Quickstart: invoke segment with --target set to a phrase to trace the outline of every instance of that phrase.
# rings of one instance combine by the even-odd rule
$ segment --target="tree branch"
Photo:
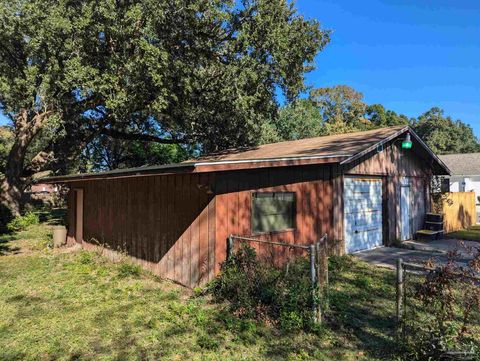
[[[117,139],[130,140],[134,140],[146,142],[154,142],[164,144],[186,144],[187,141],[180,139],[171,139],[161,138],[153,135],[137,133],[127,133],[112,129],[102,128],[100,134],[106,135],[113,138]]]

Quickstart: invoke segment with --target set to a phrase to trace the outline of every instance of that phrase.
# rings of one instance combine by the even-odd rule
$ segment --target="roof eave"
[[[184,164],[186,163],[181,163],[177,164],[172,164],[161,166],[138,168],[132,168],[121,170],[117,170],[104,172],[94,173],[77,174],[73,175],[57,176],[36,179],[35,183],[57,184],[64,183],[64,184],[83,181],[100,180],[118,178],[124,178],[162,174],[175,173],[193,171],[194,169],[194,164],[192,163]]]
[[[451,175],[451,171],[446,165],[430,148],[413,130],[410,126],[407,125],[403,128],[382,140],[376,143],[362,151],[340,162],[341,165],[347,164],[352,162],[373,151],[379,147],[389,142],[403,134],[407,132],[411,134],[440,166],[445,172],[445,174],[438,174],[441,175]]]

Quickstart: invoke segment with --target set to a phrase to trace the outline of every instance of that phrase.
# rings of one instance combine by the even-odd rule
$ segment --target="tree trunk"
[[[40,130],[50,112],[37,113],[29,118],[28,112],[25,110],[20,112],[15,122],[15,141],[9,153],[6,164],[5,175],[0,184],[1,193],[0,194],[0,215],[5,223],[5,217],[14,217],[20,215],[25,182],[24,178],[22,177],[25,164],[25,159],[29,146],[34,138]]]
[[[12,217],[20,215],[22,197],[24,189],[22,176],[25,158],[28,147],[32,139],[26,134],[16,134],[16,140],[9,153],[5,171],[5,176],[2,180],[1,185],[0,204],[3,206],[4,210],[8,210]]]

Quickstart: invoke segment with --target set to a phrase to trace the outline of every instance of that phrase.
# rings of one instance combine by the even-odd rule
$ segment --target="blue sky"
[[[338,0],[334,1],[316,0],[297,0],[297,8],[305,17],[318,19],[324,28],[333,30],[331,43],[316,58],[317,69],[307,76],[308,84],[319,87],[341,84],[347,84],[362,92],[367,103],[382,103],[386,108],[411,116],[417,116],[433,106],[438,106],[455,119],[460,118],[474,128],[476,135],[480,137],[480,0],[448,0]]]
[[[411,116],[417,116],[434,105],[444,109],[447,115],[464,120],[474,128],[476,135],[480,137],[480,0],[474,0],[335,0],[297,0],[298,11],[308,18],[317,18],[324,27],[333,30],[332,41],[316,59],[317,69],[307,76],[308,84],[317,87],[346,84],[362,92],[367,103],[381,103],[388,109]],[[5,123],[4,117],[0,122]]]

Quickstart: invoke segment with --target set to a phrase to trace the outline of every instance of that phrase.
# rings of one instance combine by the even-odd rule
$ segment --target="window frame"
[[[251,225],[250,223],[251,234],[253,235],[272,234],[288,232],[297,231],[297,196],[296,192],[292,191],[251,191],[250,210],[251,215],[250,217]],[[254,207],[253,203],[255,198],[255,194],[293,194],[293,205],[292,209],[293,217],[292,221],[293,227],[286,228],[281,230],[259,231],[255,231],[254,226]]]

